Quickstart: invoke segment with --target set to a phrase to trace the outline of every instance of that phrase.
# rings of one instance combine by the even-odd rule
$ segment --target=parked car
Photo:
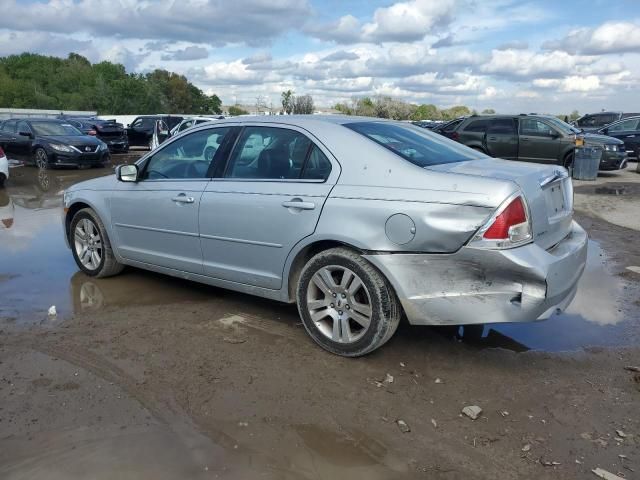
[[[620,120],[597,131],[600,135],[607,135],[618,139],[624,142],[626,152],[628,156],[640,161],[640,116],[636,116]]]
[[[129,145],[127,133],[122,124],[118,123],[114,120],[103,120],[95,118],[65,118],[64,120],[77,128],[85,134],[95,136],[107,144],[110,152],[115,153],[127,153],[129,150]]]
[[[427,129],[432,129],[440,124],[440,123],[435,121],[429,120],[422,120],[418,121],[412,121],[411,123],[416,126]]]
[[[594,132],[614,122],[626,118],[640,115],[640,113],[632,113],[614,112],[611,111],[607,112],[599,112],[597,113],[584,115],[572,123],[579,128],[586,132]]]
[[[64,233],[78,267],[92,278],[116,275],[129,265],[280,301],[296,303],[306,331],[322,347],[338,355],[359,356],[376,349],[392,337],[404,312],[411,324],[447,325],[529,321],[546,318],[570,304],[586,263],[587,233],[573,219],[572,181],[562,167],[514,163],[492,158],[408,123],[340,116],[281,116],[275,117],[237,117],[194,127],[172,138],[134,164],[117,166],[115,175],[83,182],[64,191]],[[214,143],[217,147],[211,161],[206,158],[205,149]]]
[[[197,116],[184,118],[179,124],[170,129],[170,135],[173,136],[187,129],[200,124],[212,121],[223,120],[225,117],[221,115],[217,116]]]
[[[137,146],[150,147],[155,125],[158,120],[162,121],[171,129],[182,121],[183,117],[179,116],[163,115],[143,115],[137,117],[132,123],[127,126],[127,133],[130,146]]]
[[[463,116],[447,122],[439,124],[431,129],[434,132],[442,135],[446,137],[451,138],[451,137],[460,123],[468,117]]]
[[[614,170],[626,168],[627,158],[623,142],[614,138],[601,135],[586,134],[553,116],[527,114],[519,115],[476,115],[468,117],[460,123],[449,136],[456,141],[494,157],[512,160],[555,164],[569,167],[573,163],[575,147],[583,145],[602,149],[600,170]]]
[[[9,158],[34,164],[41,168],[75,166],[73,167],[103,166],[110,162],[110,154],[107,145],[99,139],[85,135],[75,127],[65,121],[52,119],[19,118],[5,121],[0,127],[0,144]]]
[[[0,188],[3,187],[6,181],[9,177],[9,162],[1,145],[0,148]],[[1,140],[1,135],[0,138]]]

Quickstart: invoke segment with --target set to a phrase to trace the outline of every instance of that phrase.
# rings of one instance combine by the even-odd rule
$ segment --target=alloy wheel
[[[322,334],[329,339],[338,343],[354,343],[364,336],[370,326],[373,312],[370,294],[364,283],[356,273],[345,267],[333,265],[322,267],[313,275],[307,289],[307,309],[311,319]]]
[[[48,165],[48,158],[46,152],[42,149],[38,149],[36,152],[36,166],[41,169],[46,169]]]
[[[82,265],[89,270],[95,270],[100,267],[103,254],[103,250],[102,241],[99,230],[93,221],[87,218],[83,218],[77,223],[74,233],[74,245],[77,256]]]

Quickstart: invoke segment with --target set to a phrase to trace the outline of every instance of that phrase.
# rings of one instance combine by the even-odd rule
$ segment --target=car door
[[[137,117],[127,130],[129,141],[130,146],[148,146],[152,135],[155,124],[156,117]]]
[[[18,121],[17,126],[17,135],[12,149],[15,153],[16,158],[22,160],[27,161],[31,160],[34,135],[34,133],[30,125],[25,121]]]
[[[111,197],[111,220],[119,252],[125,259],[192,273],[202,273],[202,255],[199,236],[198,215],[202,193],[209,180],[213,160],[205,158],[205,150],[210,143],[224,136],[229,129],[221,129],[196,131],[163,145],[140,166],[139,181],[135,183],[118,182],[118,186]]]
[[[486,132],[485,148],[488,154],[494,157],[506,159],[517,159],[518,155],[518,136],[514,118],[494,118],[490,123]]]
[[[523,117],[518,119],[519,127],[518,156],[518,160],[523,161],[546,163],[556,163],[560,152],[562,135],[550,125],[540,119]]]
[[[600,133],[620,139],[625,143],[625,148],[632,156],[636,156],[638,153],[638,148],[640,144],[640,118],[630,118],[615,123],[599,131]]]
[[[19,159],[18,154],[18,150],[17,145],[18,141],[17,134],[17,121],[13,120],[9,120],[2,124],[2,146],[8,159]]]
[[[223,280],[270,289],[281,288],[284,265],[290,252],[297,243],[314,232],[324,203],[334,184],[339,172],[338,165],[329,160],[330,154],[305,132],[295,127],[252,125],[243,128],[231,153],[224,173],[208,183],[202,198],[200,213],[201,240],[205,274]]]

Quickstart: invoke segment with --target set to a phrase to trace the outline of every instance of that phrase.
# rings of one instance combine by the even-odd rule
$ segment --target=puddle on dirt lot
[[[631,324],[633,316],[623,310],[623,298],[625,294],[625,282],[619,277],[611,275],[606,268],[606,255],[597,242],[589,241],[587,265],[574,300],[566,310],[558,315],[554,315],[546,321],[525,323],[496,324],[461,328],[454,333],[455,338],[474,346],[493,348],[504,348],[516,351],[539,350],[558,352],[576,350],[589,346],[621,346],[634,344],[638,336],[638,325]]]
[[[73,315],[114,307],[134,305],[164,305],[185,302],[206,302],[213,311],[220,311],[220,316],[249,313],[267,319],[281,316],[295,318],[294,310],[280,304],[153,273],[130,269],[119,276],[107,279],[92,279],[79,272],[64,241],[61,219],[62,191],[69,185],[87,178],[108,174],[111,170],[63,171],[41,171],[25,167],[13,176],[5,190],[0,190],[0,297],[0,325],[9,323],[18,327],[40,324],[54,326]],[[622,346],[638,343],[639,325],[633,320],[638,308],[633,305],[625,310],[625,283],[620,277],[611,275],[605,267],[606,257],[596,242],[590,242],[587,267],[577,295],[567,311],[546,321],[534,323],[487,325],[482,333],[476,328],[457,336],[474,345],[507,348],[518,351],[533,349],[556,351],[576,350],[586,346]],[[56,306],[58,313],[56,320],[47,317],[47,311],[52,304]]]
[[[619,196],[623,195],[626,196],[640,196],[640,184],[634,183],[630,183],[610,182],[602,185],[582,185],[575,187],[575,193],[580,194],[610,195]]]

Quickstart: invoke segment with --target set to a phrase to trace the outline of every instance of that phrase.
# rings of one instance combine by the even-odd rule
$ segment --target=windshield
[[[40,121],[32,121],[31,124],[34,133],[39,136],[81,136],[84,134],[75,127],[67,123],[63,123]]]
[[[383,122],[363,122],[346,124],[346,127],[362,135],[384,147],[419,167],[426,167],[434,165],[472,160],[484,158],[485,155],[440,135],[435,134],[429,131],[410,125],[401,125]]]
[[[571,125],[555,117],[548,117],[547,119],[552,122],[554,126],[560,129],[563,133],[567,133],[572,134],[581,133],[582,130],[574,127]]]

